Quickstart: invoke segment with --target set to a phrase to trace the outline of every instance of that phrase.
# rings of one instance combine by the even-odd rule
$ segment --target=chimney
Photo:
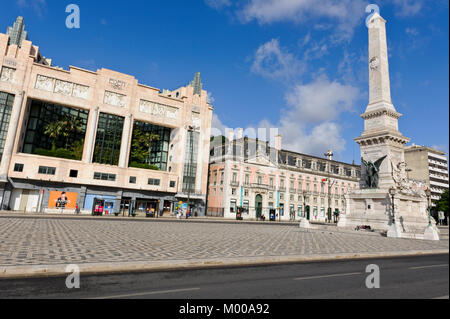
[[[275,146],[276,150],[281,151],[282,147],[282,135],[277,135],[275,138]]]

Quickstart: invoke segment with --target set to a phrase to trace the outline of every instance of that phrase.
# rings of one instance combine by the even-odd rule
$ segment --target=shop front
[[[85,211],[89,211],[96,214],[101,215],[114,215],[115,196],[107,196],[99,194],[87,194],[85,199],[84,208]]]

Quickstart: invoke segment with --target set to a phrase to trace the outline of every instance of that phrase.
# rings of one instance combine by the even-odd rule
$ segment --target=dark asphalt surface
[[[81,289],[66,289],[66,278],[52,278],[5,280],[0,280],[0,299],[13,298],[26,299],[30,298],[59,299],[71,298],[80,299],[88,298],[113,299],[308,299],[336,298],[341,299],[441,298],[449,298],[449,255],[444,255],[380,259],[337,261],[246,267],[143,273],[131,273],[108,275],[81,276]],[[380,289],[367,289],[366,284],[366,267],[372,264],[378,265],[380,269]]]

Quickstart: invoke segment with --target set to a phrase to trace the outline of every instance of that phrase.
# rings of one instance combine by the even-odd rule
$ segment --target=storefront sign
[[[78,193],[51,191],[48,206],[51,209],[59,208],[64,209],[75,209],[77,204]]]

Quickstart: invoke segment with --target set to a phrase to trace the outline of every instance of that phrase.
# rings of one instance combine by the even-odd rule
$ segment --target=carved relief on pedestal
[[[67,96],[70,96],[72,93],[73,85],[74,84],[69,82],[58,80],[56,80],[55,85],[54,92],[57,93]]]
[[[52,92],[54,79],[41,75],[37,75],[36,83],[35,84],[35,88],[38,89],[50,92]]]
[[[11,82],[13,82],[14,77],[15,69],[6,67],[3,67],[0,76],[0,81]]]
[[[425,191],[426,187],[423,183],[416,181],[412,181],[408,179],[406,168],[406,162],[399,162],[396,164],[391,160],[392,170],[392,176],[394,180],[396,188],[400,191],[401,194],[419,196],[425,198],[426,196]]]
[[[110,105],[120,107],[125,107],[126,105],[126,97],[127,96],[116,93],[107,91],[105,91],[104,99],[104,103]]]

